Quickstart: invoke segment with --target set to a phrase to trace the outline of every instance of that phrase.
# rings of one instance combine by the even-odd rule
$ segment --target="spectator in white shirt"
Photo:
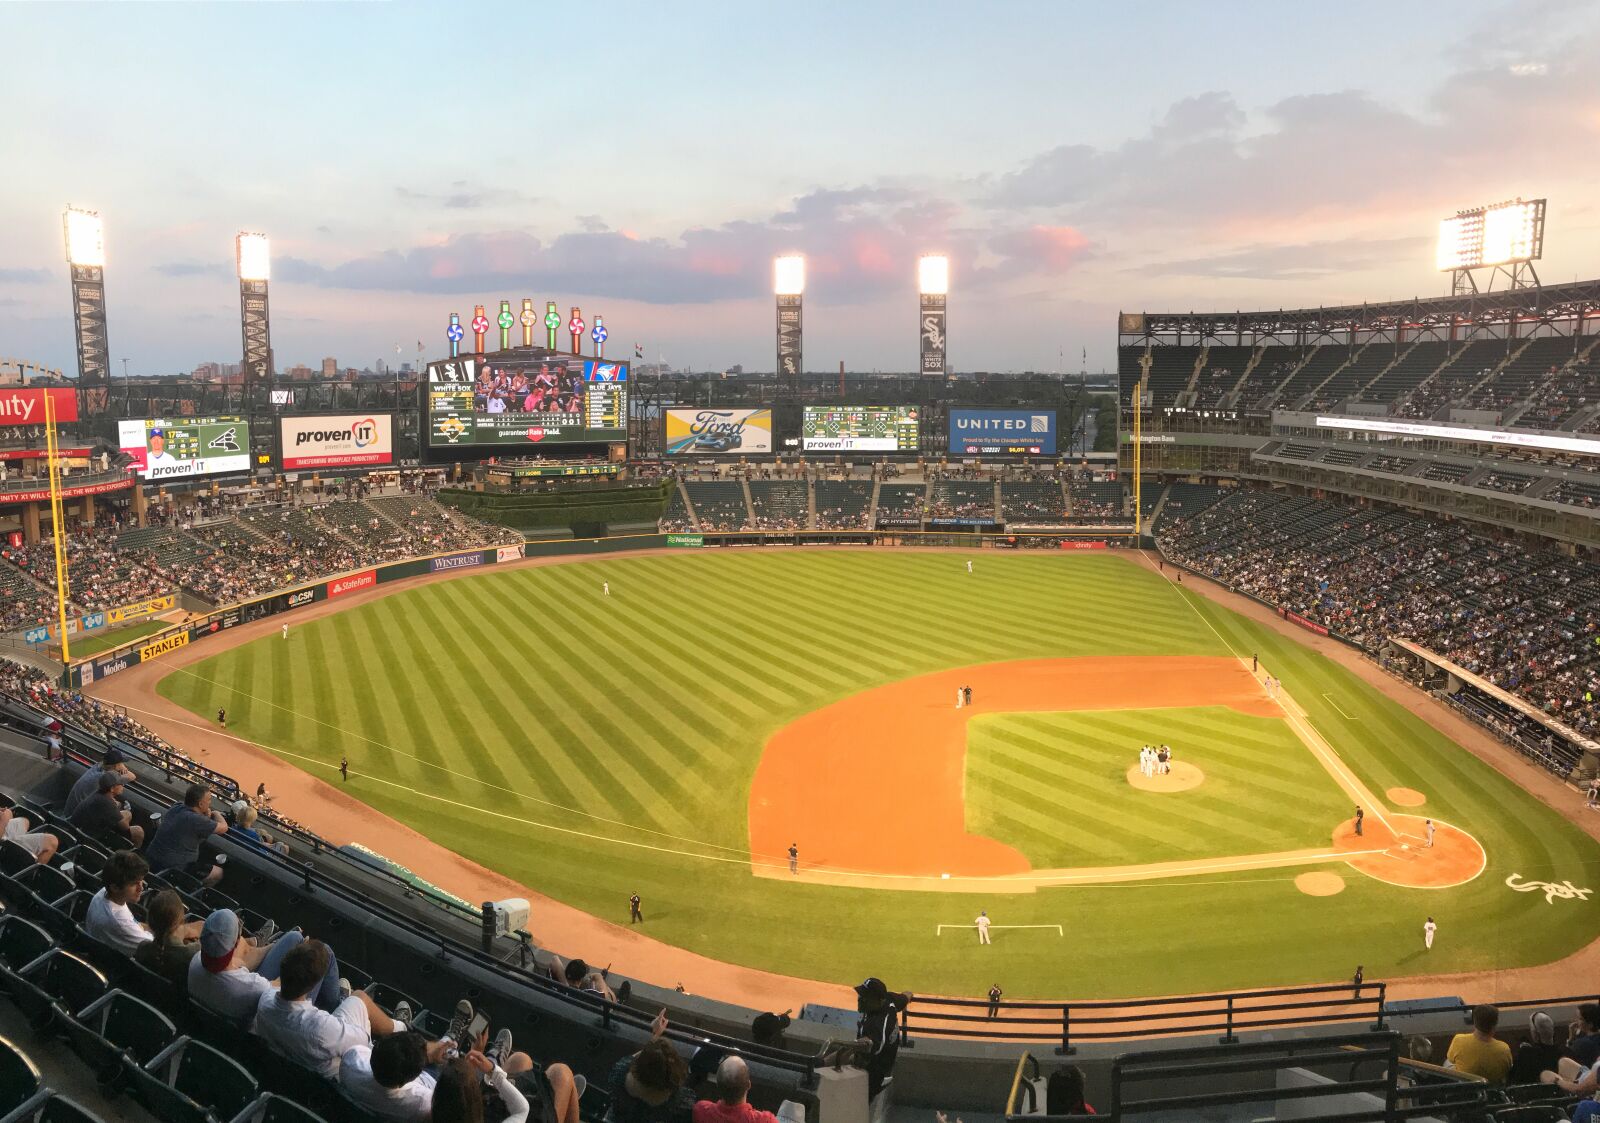
[[[131,851],[118,851],[109,857],[102,873],[102,888],[96,892],[87,909],[84,926],[89,935],[131,956],[146,942],[153,938],[152,932],[132,915],[131,906],[137,904],[143,893],[148,866],[141,856]],[[202,925],[197,921],[179,927],[175,932],[180,938],[197,939]]]
[[[427,1068],[443,1064],[453,1043],[447,1039],[430,1042],[420,1033],[407,1031],[380,1038],[371,1046],[356,1046],[344,1052],[339,1069],[340,1090],[352,1102],[381,1118],[426,1123],[430,1121],[436,1078]]]
[[[251,1026],[261,997],[277,987],[284,958],[305,940],[299,929],[286,932],[269,945],[258,945],[245,937],[238,915],[230,909],[216,909],[206,919],[200,933],[200,951],[188,965],[187,988],[189,996],[203,1008],[241,1027]],[[331,1013],[341,1002],[337,962],[329,948],[328,967],[320,986],[313,993],[313,1005]]]
[[[407,1028],[403,1021],[392,1019],[363,991],[342,1000],[331,1014],[313,1005],[312,996],[325,979],[331,958],[327,945],[315,939],[302,941],[283,957],[277,992],[263,992],[258,1000],[254,1030],[275,1052],[329,1078],[337,1076],[342,1055],[356,1046],[370,1046],[374,1036],[384,1036]]]

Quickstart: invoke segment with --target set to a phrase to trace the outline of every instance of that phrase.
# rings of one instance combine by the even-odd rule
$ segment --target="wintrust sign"
[[[467,554],[433,558],[431,566],[433,572],[441,572],[478,566],[484,562],[482,553]]]
[[[47,396],[53,407],[54,421],[58,423],[78,420],[76,392],[70,388],[37,388],[9,388],[0,392],[0,424],[42,426],[46,423],[46,402]]]

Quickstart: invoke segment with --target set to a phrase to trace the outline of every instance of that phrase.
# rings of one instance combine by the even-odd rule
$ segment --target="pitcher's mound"
[[[1295,886],[1303,893],[1314,896],[1329,896],[1337,894],[1345,888],[1345,880],[1337,874],[1319,871],[1299,874],[1294,880]]]
[[[1160,792],[1176,792],[1198,787],[1204,780],[1204,773],[1196,766],[1187,762],[1175,761],[1170,764],[1170,773],[1146,776],[1136,764],[1127,771],[1127,779],[1130,785],[1141,790]]]

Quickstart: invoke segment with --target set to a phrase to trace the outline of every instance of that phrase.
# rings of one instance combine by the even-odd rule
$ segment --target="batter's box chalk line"
[[[1059,937],[1064,937],[1064,929],[1062,925],[1054,924],[1010,925],[990,924],[990,930],[1017,929],[1053,929],[1057,931]],[[979,927],[975,924],[937,924],[936,929],[936,936],[942,936],[943,930],[948,929],[975,930]]]

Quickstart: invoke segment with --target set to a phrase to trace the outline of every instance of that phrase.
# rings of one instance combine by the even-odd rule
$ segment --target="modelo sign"
[[[949,413],[949,452],[965,455],[1011,454],[1016,455],[1056,455],[1056,413],[1050,410],[957,410]]]
[[[344,467],[389,465],[393,463],[392,425],[388,414],[354,414],[348,415],[285,417],[280,419],[281,459],[284,470],[299,470]]]

